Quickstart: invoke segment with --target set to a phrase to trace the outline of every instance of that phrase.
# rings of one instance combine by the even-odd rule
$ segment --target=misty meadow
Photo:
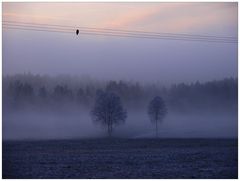
[[[27,74],[3,77],[3,128],[3,139],[14,139],[49,138],[64,138],[65,136],[74,138],[104,136],[104,132],[101,133],[101,129],[97,129],[97,127],[91,119],[90,112],[94,105],[96,97],[98,91],[104,91],[114,93],[120,98],[127,115],[127,117],[123,124],[116,127],[116,134],[120,136],[129,138],[145,136],[150,137],[153,131],[147,111],[149,102],[155,97],[159,95],[165,102],[168,112],[166,119],[159,131],[162,136],[176,137],[176,135],[183,137],[189,136],[192,137],[200,136],[204,137],[208,136],[213,137],[237,137],[237,79],[230,78],[217,81],[211,81],[203,83],[196,82],[191,84],[180,83],[167,87],[153,84],[147,85],[142,85],[137,82],[111,81],[106,81],[84,80],[84,78],[67,76],[60,76],[52,77]],[[178,125],[186,126],[185,130],[179,130]],[[40,132],[46,130],[46,135]],[[65,129],[67,125],[70,129]],[[48,126],[51,122],[52,126]]]
[[[203,172],[190,171],[194,166],[193,162],[185,168],[176,168],[183,178],[203,178],[207,177],[214,178],[231,178],[236,176],[237,167],[235,157],[237,153],[235,149],[237,134],[237,79],[230,78],[202,83],[197,82],[189,84],[180,83],[167,87],[153,84],[143,85],[137,82],[113,81],[100,81],[85,79],[80,77],[64,76],[49,77],[30,74],[20,74],[12,76],[4,76],[3,81],[3,139],[8,141],[4,141],[4,154],[10,157],[3,160],[5,177],[10,178],[32,178],[36,177],[51,178],[157,178],[178,178],[178,173],[171,171],[163,170],[157,161],[163,162],[162,158],[171,157],[176,157],[178,164],[187,164],[188,162],[177,160],[185,157],[179,155],[181,151],[186,154],[198,154],[190,158],[203,161],[199,169]],[[157,102],[151,102],[155,96],[160,96],[165,105],[166,113],[159,123],[148,114],[153,111],[150,105]],[[31,152],[24,156],[24,160],[19,161],[25,166],[21,169],[12,167],[10,163],[23,154],[26,148]],[[212,165],[214,171],[205,168],[204,164],[210,162],[209,158],[221,161],[223,165]],[[33,167],[33,161],[41,165],[40,171],[28,171],[29,166]],[[108,114],[108,108],[113,116],[115,110],[118,119],[105,119],[104,115]],[[151,169],[154,162],[158,163],[154,165],[155,169],[161,168],[158,172]],[[229,170],[223,170],[226,166],[225,159],[231,159],[227,162]],[[91,171],[95,166],[103,169],[98,171]],[[121,166],[121,171],[117,173],[114,168]],[[104,105],[108,106],[108,99],[110,99],[110,108],[104,107]],[[98,164],[105,164],[106,168],[99,167]],[[71,149],[74,153],[68,154],[67,149]],[[65,161],[60,160],[64,153]],[[154,139],[156,137],[163,138],[158,141]],[[39,155],[33,159],[31,154]],[[171,161],[167,167],[172,169]],[[141,163],[143,168],[135,167]],[[155,124],[159,124],[156,131]],[[42,153],[47,154],[45,159]],[[60,167],[59,162],[65,166]],[[148,174],[143,174],[143,169]],[[104,138],[112,138],[105,141]],[[146,151],[147,155],[141,155]],[[88,165],[92,161],[94,165]],[[93,160],[92,154],[96,155]],[[16,140],[26,140],[20,142]],[[55,170],[53,174],[50,170]],[[101,116],[103,111],[103,120]],[[18,150],[17,154],[14,150]]]

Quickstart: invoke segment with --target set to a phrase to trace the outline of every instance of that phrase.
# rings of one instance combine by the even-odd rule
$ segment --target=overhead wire
[[[195,35],[195,37],[192,35],[186,36],[186,34],[182,35],[180,34],[152,33],[146,32],[142,33],[141,31],[130,31],[114,30],[116,31],[108,30],[104,30],[100,28],[81,28],[77,27],[79,29],[80,33],[80,34],[91,35],[97,35],[110,36],[123,37],[142,38],[155,39],[176,40],[197,41],[213,42],[220,43],[237,43],[237,39],[233,37],[227,37]],[[21,30],[37,31],[50,32],[67,33],[71,33],[75,32],[76,28],[72,26],[56,25],[44,24],[28,23],[8,21],[4,21],[3,24],[3,28]]]
[[[20,24],[21,26],[21,24],[41,26],[63,27],[72,28],[77,29],[75,28],[82,29],[90,29],[110,31],[117,32],[126,32],[147,34],[162,35],[182,36],[193,37],[198,37],[215,38],[221,38],[232,39],[236,39],[236,37],[230,36],[224,36],[206,35],[193,34],[181,33],[175,33],[157,32],[140,31],[138,30],[125,30],[119,29],[101,28],[97,28],[81,26],[71,26],[67,25],[51,24],[33,23],[22,22],[12,21],[3,21],[3,23]]]
[[[68,31],[70,32],[64,31],[51,30],[37,29],[25,28],[11,27],[2,27],[6,29],[21,30],[35,31],[46,32],[51,32],[64,33],[73,34],[73,32]]]
[[[156,37],[165,38],[174,38],[178,39],[179,38],[184,39],[188,39],[191,37],[183,37],[160,35],[153,35],[147,34],[141,35],[143,34],[137,34],[121,32],[122,33],[116,33],[119,35],[125,35],[142,36]],[[13,27],[30,28],[44,28],[42,27],[41,27],[33,25],[25,25],[13,24],[3,23],[4,26]],[[87,31],[91,33],[102,33],[113,34],[113,32],[104,31],[94,30],[81,30],[81,31],[86,33]],[[67,28],[62,28],[48,27],[44,27],[45,29],[52,30],[52,29],[56,30],[70,31],[74,31],[74,30],[72,27],[71,29]],[[193,39],[202,40],[209,40],[209,38],[201,37],[197,37]],[[228,39],[224,39],[215,38],[213,39],[210,40],[226,40]],[[230,39],[227,41],[235,41],[231,39]]]
[[[28,25],[29,26],[24,25],[14,24],[4,24],[6,23],[2,24],[5,26],[5,25],[9,27],[13,27],[30,28],[44,28],[44,30],[53,30],[51,31],[55,30],[56,32],[56,30],[60,31],[58,30],[65,31],[73,31],[73,29],[68,29],[64,28],[63,30],[63,28],[59,29],[61,28],[49,27],[43,27]],[[159,36],[161,35],[157,36],[157,37],[163,38],[167,37],[165,38],[172,38],[176,39],[180,38],[183,39],[187,39],[190,37],[179,37],[163,36]],[[112,32],[100,31],[95,30],[93,31],[88,31],[91,33],[101,33],[112,34]],[[139,36],[143,36],[138,34],[121,33],[116,34],[119,35],[128,35]],[[143,35],[148,37],[150,37],[148,36],[155,38],[156,36],[157,35]],[[224,39],[214,39],[216,38],[210,40],[218,40],[216,41],[222,40],[226,40]],[[201,39],[205,40],[207,38],[197,38],[199,37],[193,39]],[[86,33],[86,30],[81,30],[82,32]],[[227,40],[229,41],[233,41],[235,40],[229,39]],[[209,40],[208,37],[207,40]]]

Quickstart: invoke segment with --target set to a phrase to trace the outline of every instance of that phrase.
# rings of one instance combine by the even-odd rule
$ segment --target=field
[[[3,178],[238,178],[238,156],[237,139],[83,139],[81,140],[71,140],[31,141],[3,141]]]

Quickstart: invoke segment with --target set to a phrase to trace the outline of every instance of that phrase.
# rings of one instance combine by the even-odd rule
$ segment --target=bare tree
[[[95,122],[97,122],[107,127],[108,136],[111,137],[114,125],[120,125],[118,124],[124,123],[127,117],[127,113],[126,112],[123,108],[121,102],[120,97],[113,93],[109,92],[97,91],[96,97],[95,104],[91,112],[92,120]]]
[[[150,101],[148,109],[148,114],[152,123],[154,123],[156,127],[156,137],[158,137],[158,122],[162,122],[167,113],[167,108],[164,101],[161,97],[157,96],[152,100]]]

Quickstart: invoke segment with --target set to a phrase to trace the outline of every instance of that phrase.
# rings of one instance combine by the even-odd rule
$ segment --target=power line
[[[4,25],[8,25],[15,26],[25,27],[29,28],[29,27],[33,28],[32,27],[36,28],[36,27],[38,28],[43,28],[38,26],[27,23],[30,25],[24,25],[9,23],[11,24],[5,23],[4,24]],[[230,41],[229,40],[235,41],[237,40],[231,39],[224,39],[227,37],[217,37],[217,39],[215,38],[210,39],[213,40],[226,40]],[[51,29],[66,30],[73,30],[73,28],[71,29],[65,29],[67,28],[63,29],[61,27],[61,29],[54,27],[43,27],[46,28]],[[95,30],[91,32],[99,33],[97,32],[106,33],[112,33],[114,32],[104,31],[99,31]],[[132,35],[136,36],[136,35],[138,36],[143,34],[124,33],[120,32],[122,34]],[[153,34],[144,34],[144,36],[157,36]],[[203,38],[195,37],[198,39],[208,39],[210,38],[206,38],[205,36],[205,38],[201,37]],[[179,35],[178,36],[178,37],[166,36],[163,37],[165,37],[178,38],[179,38]],[[190,37],[182,37],[181,35],[181,38],[190,38]],[[87,31],[85,30],[80,30],[83,31]],[[161,38],[162,37],[164,36],[162,36],[161,34]],[[192,38],[194,37],[191,37],[191,39]],[[160,35],[158,35],[159,37]]]
[[[73,32],[61,31],[50,30],[38,29],[34,29],[24,28],[10,27],[4,27],[2,28],[8,29],[23,30],[35,31],[50,32],[65,33],[73,34]]]
[[[194,37],[196,38],[190,37],[175,36],[159,35],[155,35],[147,34],[141,35],[143,34],[129,33],[122,32],[116,33],[115,31],[115,33],[107,31],[91,30],[82,30],[80,29],[81,32],[99,33],[114,34],[123,35],[140,36],[151,37],[156,38],[154,37],[165,38],[172,38],[179,39],[179,38],[183,39],[187,39],[204,40],[209,40],[213,41],[217,40],[217,41],[221,40],[226,41],[224,40],[231,41],[235,41],[237,40],[229,39],[210,38],[202,37]],[[3,23],[4,26],[13,27],[30,28],[44,28],[44,30],[48,29],[49,30],[53,30],[70,31],[74,31],[74,29],[73,28],[69,29],[70,28],[65,28],[47,27],[41,27],[34,25],[25,25],[13,24]]]
[[[91,33],[83,32],[80,34],[89,35],[99,35],[108,36],[121,37],[125,37],[140,38],[155,39],[172,40],[176,40],[195,41],[209,42],[220,43],[236,43],[238,42],[228,41],[222,41],[206,40],[201,40],[187,39],[183,39],[169,38],[147,37],[132,36],[128,36],[124,35],[126,36],[116,34],[112,34],[96,33]],[[67,31],[63,31],[49,30],[39,29],[25,28],[9,27],[5,27],[3,28],[10,29],[23,30],[36,31],[49,32],[53,32],[64,33],[73,34],[73,32]]]
[[[137,36],[130,36],[124,35],[126,36],[116,34],[112,34],[96,33],[91,33],[83,32],[80,34],[89,35],[94,35],[105,36],[122,37],[140,38],[152,39],[156,39],[171,40],[177,40],[184,41],[182,40],[189,41],[194,41],[203,42],[220,43],[236,43],[238,42],[228,41],[222,41],[206,40],[202,40],[188,39],[184,39],[168,38],[162,38],[154,37],[156,38],[151,37],[147,37],[141,36],[143,37]],[[11,29],[20,30],[35,31],[46,32],[50,32],[65,33],[72,34],[75,32],[65,31],[49,30],[40,29],[26,28],[10,27],[4,27],[2,28]]]
[[[24,25],[10,24],[3,23],[2,25],[8,27],[16,27],[31,28],[45,29],[49,30],[47,29],[52,30],[56,30],[71,31],[72,32],[76,30],[77,29],[70,28],[72,29],[66,28],[62,28],[48,27],[37,26],[29,25]]]
[[[42,26],[62,27],[64,27],[76,29],[89,29],[110,31],[117,32],[126,32],[146,34],[163,35],[179,36],[196,37],[216,38],[236,39],[237,37],[228,36],[224,36],[206,35],[193,34],[181,33],[167,33],[161,32],[163,33],[157,32],[151,32],[135,30],[134,31],[132,30],[113,29],[107,28],[95,28],[91,27],[77,26],[71,26],[55,24],[49,24],[31,23],[24,22],[10,21],[3,21],[3,23],[21,24],[33,25]]]
[[[237,40],[229,39],[223,39],[196,37],[186,37],[178,36],[172,37],[174,36],[169,36],[146,34],[143,35],[143,34],[119,32],[117,34],[117,32],[93,30],[80,30],[80,34],[93,35],[113,36],[120,37],[125,37],[140,38],[155,39],[174,40],[196,41],[208,42],[223,43],[237,43]],[[10,23],[3,23],[3,28],[21,30],[38,31],[49,32],[68,33],[70,34],[71,33],[75,32],[75,29],[71,28],[71,29],[64,28],[50,27],[42,27],[34,25],[22,25]]]

